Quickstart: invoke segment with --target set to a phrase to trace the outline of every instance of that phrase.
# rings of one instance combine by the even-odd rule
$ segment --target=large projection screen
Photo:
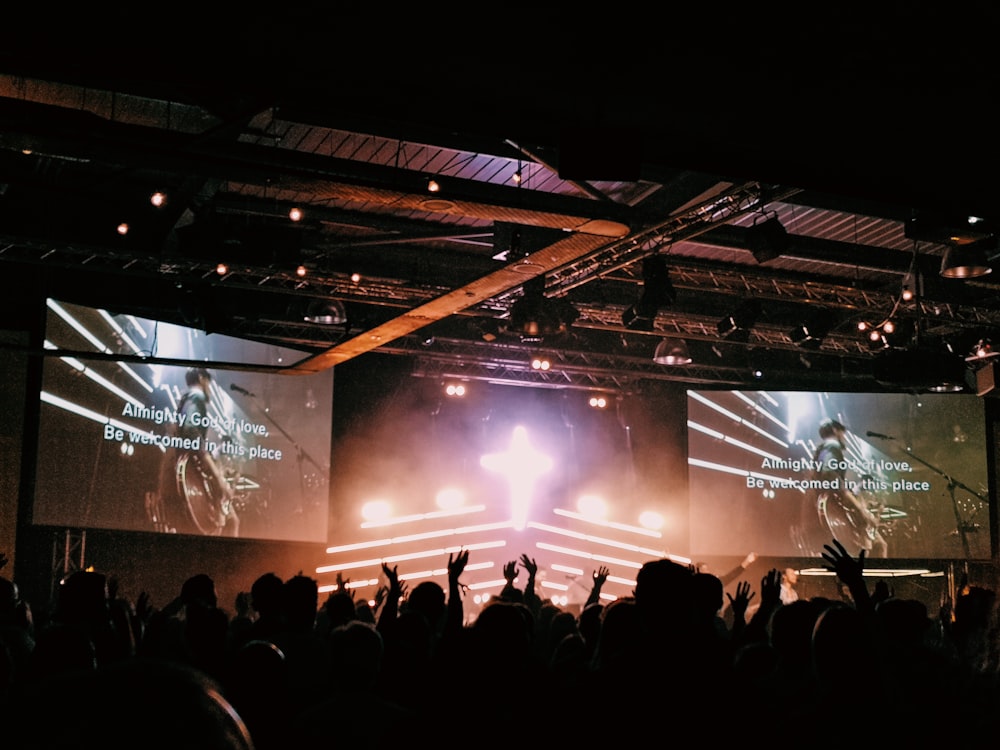
[[[990,559],[990,513],[985,406],[974,394],[793,392],[757,390],[689,390],[688,395],[688,461],[691,516],[691,544],[693,556],[756,553],[760,555],[816,557],[834,536],[855,554],[877,533],[886,541],[884,557],[907,559]],[[822,439],[818,430],[823,420],[834,420],[847,428],[843,436],[843,458],[838,463],[840,486],[817,486],[816,447]],[[839,495],[845,486],[877,519],[874,528]]]
[[[46,348],[80,353],[76,356],[48,356],[43,363],[37,466],[32,523],[39,525],[325,543],[327,537],[333,382],[333,370],[304,377],[230,370],[212,363],[241,363],[278,366],[302,358],[302,353],[189,328],[48,300]],[[201,363],[209,375],[206,407],[180,424],[184,394],[190,389],[187,366],[136,363],[134,355]],[[229,485],[228,497],[219,495],[213,477]],[[206,469],[205,453],[220,471],[217,476]]]

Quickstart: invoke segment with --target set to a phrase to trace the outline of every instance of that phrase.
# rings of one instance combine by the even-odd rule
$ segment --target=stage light
[[[819,347],[833,325],[833,313],[829,310],[824,308],[815,311],[810,315],[807,321],[793,329],[789,334],[792,341],[800,347],[814,349]]]
[[[438,492],[435,499],[438,507],[443,510],[454,510],[463,506],[465,502],[465,495],[461,489],[453,487],[445,487]]]
[[[984,244],[980,242],[966,245],[958,244],[949,246],[944,253],[940,270],[940,275],[945,278],[958,279],[978,278],[990,274],[992,269]]]
[[[660,308],[672,305],[677,296],[670,278],[665,256],[651,255],[643,260],[643,291],[638,301],[623,312],[622,321],[626,327],[635,330],[652,330],[656,315]]]
[[[391,516],[392,510],[391,504],[386,500],[374,500],[366,503],[362,506],[361,513],[362,517],[367,521],[371,522],[384,520]]]
[[[307,322],[323,325],[336,325],[345,323],[347,320],[347,314],[343,303],[338,300],[332,299],[328,300],[313,300],[307,306],[303,319]]]
[[[682,339],[674,338],[664,338],[658,344],[654,352],[653,361],[662,365],[678,366],[690,364],[692,361],[686,342]]]
[[[732,314],[720,320],[717,324],[717,329],[720,335],[724,338],[736,341],[747,342],[751,331],[762,311],[761,303],[756,298],[742,302]]]
[[[654,511],[643,511],[639,516],[639,524],[644,528],[652,530],[661,530],[665,524],[665,519],[661,513]]]
[[[551,366],[551,363],[546,357],[536,356],[531,361],[531,366],[533,370],[545,371],[549,370]]]
[[[974,344],[966,358],[966,362],[974,363],[997,357],[1000,353],[994,349],[990,339],[986,338],[981,338]]]
[[[450,397],[456,397],[460,398],[465,396],[467,392],[466,387],[463,383],[447,383],[445,386],[445,394]]]
[[[580,314],[568,301],[560,299],[549,299],[544,295],[545,281],[544,275],[530,280],[524,284],[521,297],[510,307],[510,329],[519,335],[522,343],[539,343],[549,336],[565,333],[569,325],[575,321]]]

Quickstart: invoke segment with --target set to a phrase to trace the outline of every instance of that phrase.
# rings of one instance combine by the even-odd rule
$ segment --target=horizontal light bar
[[[863,571],[863,575],[867,577],[903,577],[910,576],[933,577],[939,577],[945,575],[940,571],[933,572],[926,568],[914,569],[890,569],[867,569]],[[798,574],[804,576],[835,576],[836,572],[821,568],[808,568],[798,571]]]
[[[366,521],[361,524],[361,528],[373,528],[417,521],[433,519],[484,511],[486,505],[478,505],[474,506],[464,506],[461,508],[435,511],[419,514],[414,514],[395,517],[378,521]]]
[[[554,509],[553,513],[558,515],[601,526],[657,538],[662,538],[661,532],[632,525],[608,521],[587,516],[580,513],[564,509]]]
[[[507,546],[504,540],[474,544],[461,545],[381,558],[373,558],[332,565],[319,566],[314,570],[318,574],[376,566],[404,561],[453,554],[465,550],[472,551]]]
[[[364,549],[370,549],[394,544],[425,540],[458,534],[468,534],[506,529],[512,526],[511,520],[503,522],[437,530],[429,532],[380,539],[346,545],[327,547],[326,552],[331,554]]]
[[[648,548],[582,533],[570,531],[570,530],[535,522],[529,522],[528,527],[534,529],[575,539],[602,545],[653,557],[663,557],[667,555],[666,551]]]

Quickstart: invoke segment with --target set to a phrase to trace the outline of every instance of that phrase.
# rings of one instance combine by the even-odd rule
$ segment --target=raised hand
[[[601,566],[592,574],[593,580],[593,586],[599,589],[606,582],[610,572],[608,566]]]
[[[522,554],[520,560],[522,566],[527,572],[529,577],[532,578],[536,577],[538,567],[536,561],[528,557],[528,554]]]
[[[512,585],[517,574],[517,561],[509,561],[504,565],[503,574],[508,585]]]
[[[461,549],[458,553],[450,554],[447,568],[448,572],[448,577],[449,583],[457,583],[465,568],[468,562],[469,556],[469,550]]]
[[[761,584],[761,607],[769,607],[775,606],[780,602],[781,584],[782,574],[778,569],[772,568],[768,572],[762,579]]]
[[[862,547],[856,560],[847,553],[845,547],[836,539],[832,539],[832,545],[824,545],[822,556],[829,564],[826,568],[834,572],[842,583],[847,586],[858,610],[870,614],[874,609],[875,604],[867,589],[863,575],[866,552]]]
[[[404,585],[399,579],[397,566],[389,567],[387,563],[382,563],[382,571],[387,580],[388,586],[388,596],[398,600],[404,594]]]
[[[755,595],[750,589],[750,582],[742,581],[736,585],[736,596],[727,593],[727,597],[730,603],[734,618],[744,618],[750,602]]]
[[[829,564],[824,567],[835,573],[841,581],[849,586],[862,579],[866,552],[862,547],[856,561],[847,552],[845,547],[836,539],[832,539],[832,545],[824,545],[822,556]]]
[[[351,596],[352,600],[354,597],[354,592],[349,586],[350,582],[349,578],[345,579],[342,574],[342,572],[338,572],[336,578],[337,590],[347,593]]]

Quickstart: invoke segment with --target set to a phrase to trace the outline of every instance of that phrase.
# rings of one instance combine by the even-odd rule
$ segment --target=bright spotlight
[[[584,516],[588,518],[605,518],[607,515],[607,505],[604,499],[597,495],[591,494],[584,494],[579,497],[577,503],[577,510]]]
[[[386,500],[375,500],[367,502],[362,506],[361,513],[362,517],[367,521],[372,522],[384,521],[390,517],[392,512],[391,504]]]
[[[655,511],[643,511],[639,517],[639,522],[642,527],[652,530],[662,529],[665,523],[664,517],[659,513]]]
[[[453,487],[447,487],[440,490],[437,494],[436,499],[436,503],[439,508],[443,510],[454,510],[461,507],[465,504],[465,496],[463,490]]]

